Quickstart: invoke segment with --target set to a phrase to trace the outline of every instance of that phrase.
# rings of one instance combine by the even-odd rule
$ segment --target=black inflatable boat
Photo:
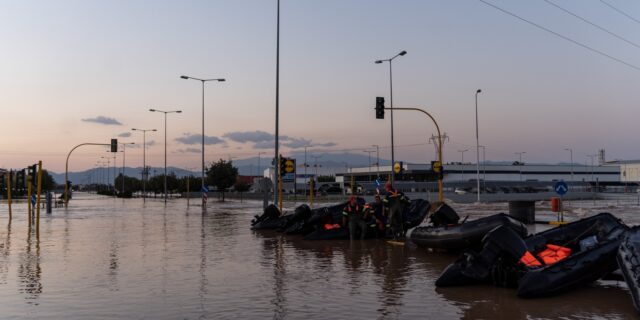
[[[618,249],[617,256],[617,261],[623,276],[627,283],[635,309],[640,313],[640,227],[632,227],[627,233]]]
[[[347,203],[341,203],[335,205],[306,210],[303,214],[301,211],[297,219],[291,219],[282,230],[286,234],[300,234],[305,235],[311,233],[316,229],[316,225],[326,220],[337,221],[342,218],[342,211],[346,204]]]
[[[305,240],[325,240],[348,239],[349,237],[348,227],[344,226],[328,230],[323,227],[324,221],[331,221],[335,223],[341,224],[342,220],[342,208],[347,204],[343,204],[340,208],[331,207],[322,215],[315,216],[309,219],[309,223],[315,223],[315,230],[305,236]],[[421,199],[410,200],[410,203],[407,209],[403,214],[404,230],[408,230],[417,226],[424,220],[428,213],[430,205],[428,201]],[[376,233],[373,227],[367,233],[369,238]],[[331,215],[330,219],[327,215]]]
[[[251,222],[251,230],[264,230],[277,229],[282,227],[286,224],[286,220],[290,218],[289,215],[281,216],[280,211],[276,205],[271,204],[265,208],[263,214],[259,216],[256,215]]]
[[[489,232],[483,242],[483,249],[478,253],[469,250],[463,254],[453,263],[446,268],[436,282],[437,286],[463,285],[478,282],[491,282],[497,286],[517,287],[517,294],[521,297],[538,297],[556,294],[574,287],[592,282],[614,271],[617,267],[615,256],[628,227],[609,213],[602,213],[597,215],[554,228],[531,236],[523,240],[518,234],[509,228],[499,227]],[[537,261],[544,261],[541,254],[548,245],[554,245],[569,249],[570,255],[555,262],[545,264],[541,263],[537,266],[523,264],[523,260],[529,252]]]
[[[463,223],[447,224],[440,224],[433,221],[436,219],[431,219],[434,225],[424,226],[418,227],[412,231],[410,238],[417,246],[450,251],[458,251],[470,248],[480,249],[482,244],[483,237],[491,230],[499,226],[507,226],[523,237],[527,235],[527,227],[519,221],[503,213],[501,213],[471,221],[463,221]],[[439,208],[431,217],[435,217],[443,210]]]

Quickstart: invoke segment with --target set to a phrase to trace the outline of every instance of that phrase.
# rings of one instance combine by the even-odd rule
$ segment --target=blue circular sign
[[[563,195],[567,193],[568,191],[568,185],[563,181],[559,181],[555,183],[554,188],[555,192],[559,195]]]

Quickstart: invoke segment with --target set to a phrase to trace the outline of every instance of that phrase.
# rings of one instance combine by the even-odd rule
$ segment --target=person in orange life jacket
[[[360,205],[356,196],[351,196],[348,203],[343,210],[343,226],[348,222],[349,226],[350,239],[353,240],[358,229],[360,230],[360,239],[365,239],[366,233],[368,226],[366,221],[369,215],[366,211],[363,205]]]

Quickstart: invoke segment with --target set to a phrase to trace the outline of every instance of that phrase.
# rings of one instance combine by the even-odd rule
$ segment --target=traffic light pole
[[[408,110],[417,111],[421,112],[429,117],[433,122],[436,128],[438,135],[438,160],[441,166],[443,162],[442,143],[442,138],[440,129],[434,117],[427,112],[421,109],[417,108],[387,108],[383,108],[393,111],[394,110]],[[440,174],[438,180],[438,201],[442,203],[444,199],[443,196],[443,174]]]
[[[103,146],[110,146],[113,144],[97,143],[82,143],[72,148],[68,154],[66,159],[65,170],[65,192],[64,196],[65,208],[69,207],[68,206],[69,195],[68,180],[68,169],[69,159],[72,152],[76,149],[82,146],[88,145]]]

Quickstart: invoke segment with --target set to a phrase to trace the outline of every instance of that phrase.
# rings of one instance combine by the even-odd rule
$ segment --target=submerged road
[[[446,265],[455,259],[456,255],[429,252],[411,245],[392,245],[380,240],[350,241],[304,241],[298,236],[286,236],[273,232],[254,232],[249,229],[251,217],[261,211],[261,201],[211,203],[207,214],[202,216],[200,207],[187,208],[185,200],[170,200],[166,208],[161,200],[117,199],[78,194],[66,211],[57,208],[51,216],[44,216],[39,236],[28,232],[24,204],[15,206],[13,221],[7,221],[6,203],[0,203],[0,318],[25,319],[140,319],[472,319],[593,318],[626,319],[637,317],[625,284],[621,282],[603,281],[555,297],[540,299],[518,299],[513,289],[478,286],[440,289],[434,287],[434,281]],[[568,217],[573,219],[607,210],[632,223],[638,223],[638,207],[603,204],[595,207],[586,202],[572,204]],[[507,204],[456,205],[461,216],[470,215],[470,219],[505,210]],[[551,217],[551,213],[540,208],[539,213]]]

